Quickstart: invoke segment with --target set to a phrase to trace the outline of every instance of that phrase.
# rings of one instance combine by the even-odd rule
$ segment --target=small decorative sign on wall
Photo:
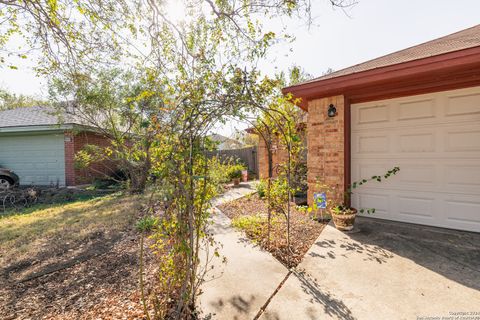
[[[327,197],[325,192],[321,192],[319,193],[315,193],[313,194],[314,202],[316,206],[317,209],[326,209],[327,205]]]

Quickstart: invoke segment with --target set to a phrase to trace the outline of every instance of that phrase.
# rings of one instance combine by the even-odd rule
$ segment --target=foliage
[[[400,168],[396,166],[386,172],[382,175],[375,175],[368,179],[362,179],[358,181],[352,182],[345,192],[338,189],[338,185],[333,187],[328,185],[317,182],[315,186],[315,191],[322,191],[328,193],[327,198],[327,208],[334,214],[350,214],[354,212],[348,203],[354,190],[363,185],[367,183],[372,181],[381,182],[389,178],[393,175],[396,175],[400,170]],[[375,213],[375,208],[361,208],[359,213],[366,213],[370,214]],[[310,212],[319,210],[317,209],[315,202],[309,209]],[[339,192],[343,194],[343,201],[341,202],[338,201],[338,196]]]
[[[214,126],[230,117],[243,119],[259,110],[270,112],[265,118],[274,135],[280,135],[291,156],[298,153],[299,138],[292,113],[295,101],[289,94],[285,98],[280,94],[283,79],[263,77],[257,69],[258,61],[264,59],[270,46],[279,40],[291,39],[288,35],[274,33],[263,26],[260,20],[286,16],[310,19],[310,1],[280,2],[273,0],[257,3],[232,1],[186,0],[183,22],[172,21],[166,14],[168,2],[138,0],[32,1],[13,2],[0,0],[0,8],[5,27],[0,36],[0,44],[5,44],[15,35],[21,35],[31,47],[41,46],[43,60],[36,70],[56,76],[52,81],[53,91],[60,100],[74,100],[76,112],[112,139],[112,145],[83,159],[114,159],[128,172],[134,192],[144,190],[147,179],[152,173],[165,191],[165,212],[152,237],[156,241],[152,249],[158,253],[159,272],[156,285],[144,299],[147,319],[182,318],[195,318],[195,305],[203,275],[199,268],[201,247],[213,243],[206,227],[210,212],[211,201],[218,189],[210,178],[207,152],[213,148],[205,136]],[[288,186],[287,204],[291,193],[290,181],[295,159],[291,157],[282,169]],[[344,6],[346,0],[331,0],[332,5]],[[284,199],[283,191],[277,195]]]
[[[267,185],[268,183],[266,179],[261,179],[255,184],[255,188],[259,197],[263,199],[266,195],[267,189]]]
[[[236,217],[232,220],[232,226],[241,230],[254,239],[259,238],[257,237],[262,236],[265,232],[266,227],[267,223],[267,218],[265,215],[257,214],[255,215],[244,215]]]
[[[209,175],[208,175],[213,184],[217,186],[218,193],[219,192],[223,191],[223,185],[229,182],[230,180],[227,173],[227,170],[231,162],[223,162],[217,157],[213,157],[208,160]]]
[[[303,115],[301,110],[296,106],[300,101],[289,94],[284,97],[280,89],[287,83],[284,74],[279,74],[276,79],[269,96],[255,121],[254,127],[256,131],[265,144],[267,152],[268,162],[268,175],[267,190],[266,194],[268,202],[268,239],[270,239],[270,224],[272,211],[283,214],[286,218],[286,222],[287,226],[286,230],[287,246],[290,250],[290,223],[291,201],[293,195],[300,190],[300,182],[295,184],[292,180],[298,175],[300,166],[302,162],[302,151],[304,147],[301,131],[299,125],[302,121]],[[272,181],[273,173],[273,151],[280,149],[286,150],[287,159],[276,168],[278,176],[276,180]],[[299,81],[302,74],[299,69],[294,67],[290,72],[290,81]]]
[[[222,192],[224,189],[224,184],[229,183],[232,179],[237,178],[241,178],[243,170],[246,170],[246,166],[233,160],[234,159],[229,159],[222,161],[218,157],[213,157],[208,160],[208,176],[212,184],[217,186],[217,192]]]
[[[308,191],[307,174],[307,165],[304,161],[299,160],[294,167],[292,171],[292,175],[293,179],[292,185],[296,192],[297,193],[305,193]]]
[[[138,231],[143,233],[152,231],[158,224],[160,220],[156,217],[152,216],[145,216],[138,220],[135,226]]]
[[[8,110],[13,109],[25,107],[40,106],[47,105],[47,102],[36,98],[31,96],[19,94],[19,95],[12,93],[4,89],[0,89],[0,111]]]
[[[344,195],[345,199],[344,204],[348,201],[353,193],[353,190],[367,183],[372,181],[381,182],[385,179],[385,180],[389,178],[393,175],[396,175],[400,170],[400,168],[396,166],[389,170],[385,174],[381,175],[375,175],[368,179],[362,179],[358,181],[353,182],[347,190]],[[344,211],[347,215],[350,209],[344,205],[338,205],[333,213],[339,214]],[[366,213],[370,214],[375,212],[375,208],[361,208],[359,213]]]
[[[242,176],[242,171],[247,169],[246,168],[244,165],[240,164],[233,164],[227,168],[227,176],[228,176],[230,180],[235,179],[241,178]]]
[[[161,101],[160,94],[161,86],[155,79],[154,74],[144,74],[123,71],[119,69],[97,71],[91,74],[76,74],[75,76],[58,78],[53,81],[50,89],[51,97],[58,101],[57,106],[60,113],[67,112],[73,113],[78,122],[93,128],[99,133],[110,139],[110,144],[106,146],[88,144],[76,154],[75,161],[78,168],[92,168],[92,164],[98,164],[108,168],[97,173],[115,172],[117,167],[126,172],[130,182],[130,191],[135,192],[144,192],[153,165],[162,166],[160,154],[153,160],[153,153],[158,151],[153,150],[158,142],[155,138],[157,124],[155,118],[161,116],[158,106]],[[75,103],[68,106],[60,102],[69,96],[74,97]]]
[[[285,176],[282,175],[275,179],[272,179],[271,184],[270,190],[267,190],[266,195],[270,202],[271,207],[275,213],[282,214],[287,218],[288,214],[288,210],[290,205],[292,195],[294,194],[296,190],[292,188]]]
[[[244,130],[238,130],[234,133],[233,137],[235,140],[240,141],[243,145],[247,147],[250,146],[258,146],[259,140],[259,136],[256,134],[251,133],[247,132]]]

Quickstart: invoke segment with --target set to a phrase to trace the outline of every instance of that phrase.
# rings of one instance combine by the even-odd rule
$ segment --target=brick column
[[[74,165],[75,149],[75,143],[74,136],[72,132],[67,132],[67,130],[64,134],[64,141],[65,163],[65,180],[66,186],[71,186],[75,185],[75,169]]]
[[[329,194],[329,198],[336,196],[340,202],[343,196],[342,193],[345,188],[345,99],[343,95],[329,97],[313,100],[308,102],[308,110],[307,133],[308,154],[307,161],[308,173],[307,177],[308,185],[308,203],[312,205],[313,199],[313,193],[320,190],[316,190],[315,186],[317,181],[330,186],[336,186],[339,191],[336,195]],[[330,103],[336,107],[337,115],[332,118],[328,117],[327,113]]]
[[[257,150],[258,166],[258,174],[260,179],[264,179],[268,177],[268,152],[266,144],[262,137],[259,134],[259,142]]]

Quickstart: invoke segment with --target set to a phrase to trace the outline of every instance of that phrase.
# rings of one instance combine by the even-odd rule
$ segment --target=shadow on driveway
[[[347,256],[353,254],[363,255],[363,260],[376,262],[380,264],[387,263],[389,259],[394,257],[393,253],[413,261],[417,264],[458,283],[480,291],[480,241],[480,233],[475,233],[389,221],[358,216],[354,231],[344,234],[350,239],[355,241],[344,240],[340,241],[326,239],[315,243],[315,245],[324,248],[322,255],[310,251],[310,256],[327,259],[335,259],[338,255]]]

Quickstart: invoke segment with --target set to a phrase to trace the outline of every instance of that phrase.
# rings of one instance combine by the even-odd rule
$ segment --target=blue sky
[[[332,9],[328,0],[313,0],[315,21],[309,30],[299,22],[294,20],[284,20],[285,24],[289,25],[288,32],[294,34],[297,38],[291,53],[288,46],[282,45],[273,48],[270,60],[259,66],[268,73],[287,68],[295,64],[302,67],[316,77],[329,68],[336,70],[396,51],[464,29],[480,23],[480,0],[359,0],[355,6],[347,10],[348,16],[341,9]],[[26,62],[19,70],[0,69],[0,86],[17,93],[40,95],[46,95],[47,90],[39,77],[37,79]],[[235,126],[244,127],[234,122],[219,130],[223,134],[230,134]]]

